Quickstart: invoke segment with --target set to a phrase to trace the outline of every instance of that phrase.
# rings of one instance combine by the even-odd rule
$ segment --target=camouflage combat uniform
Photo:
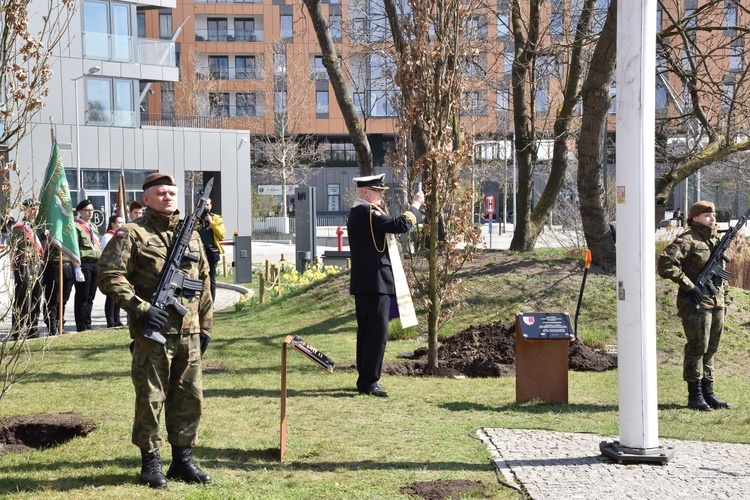
[[[679,285],[677,297],[678,314],[682,320],[686,338],[683,367],[683,379],[688,382],[694,382],[704,378],[713,382],[713,360],[719,346],[724,324],[724,312],[728,299],[728,286],[723,282],[717,294],[712,296],[706,288],[702,289],[703,297],[698,310],[688,301],[686,296],[694,287],[694,283],[720,240],[716,228],[693,222],[689,230],[677,237],[661,254],[658,261],[658,272],[661,277],[670,279]]]
[[[149,308],[149,302],[155,290],[179,221],[179,213],[168,216],[149,209],[143,217],[127,224],[116,233],[104,249],[100,258],[99,289],[128,313],[128,325],[133,342],[131,375],[136,395],[132,442],[143,451],[150,453],[162,447],[163,441],[159,425],[159,416],[164,405],[168,441],[172,446],[189,447],[195,445],[202,409],[202,387],[199,333],[209,334],[213,324],[213,306],[210,293],[209,268],[198,233],[194,231],[180,269],[185,275],[203,282],[203,290],[190,297],[182,296],[178,300],[189,311],[183,318],[170,307],[168,324],[159,331],[167,338],[166,347],[141,336],[143,328],[138,320]],[[188,253],[198,257],[195,261],[188,258]]]

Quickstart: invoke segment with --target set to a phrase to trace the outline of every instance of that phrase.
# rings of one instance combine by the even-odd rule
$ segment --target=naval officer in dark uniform
[[[357,342],[356,363],[358,374],[357,386],[359,393],[382,397],[389,396],[378,384],[386,345],[391,298],[396,296],[396,291],[387,242],[387,233],[406,233],[422,218],[419,209],[424,201],[424,195],[420,192],[414,195],[411,206],[403,215],[396,217],[388,215],[381,206],[387,187],[384,182],[385,173],[380,175],[354,178],[358,189],[358,197],[349,214],[347,227],[351,258],[350,294],[354,295],[357,321]]]

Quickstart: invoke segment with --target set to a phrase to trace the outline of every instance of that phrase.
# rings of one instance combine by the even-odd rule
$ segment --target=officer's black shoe
[[[212,481],[209,475],[200,469],[192,456],[192,447],[172,447],[172,455],[173,459],[167,472],[166,477],[169,479],[175,479],[183,481],[187,483],[194,483],[211,484]]]
[[[375,387],[371,389],[365,390],[361,390],[360,389],[359,394],[364,394],[379,397],[387,397],[390,395],[378,385],[378,386]]]
[[[709,406],[714,409],[730,409],[731,407],[729,403],[719,400],[714,393],[713,388],[713,381],[704,378],[702,381],[702,392],[704,399]]]
[[[162,462],[158,449],[156,451],[149,453],[141,451],[142,457],[142,465],[140,479],[141,483],[146,484],[152,488],[163,489],[167,488],[167,482],[162,470]]]
[[[688,392],[689,396],[688,403],[689,408],[701,411],[711,411],[711,407],[707,403],[704,398],[702,393],[701,380],[691,381],[687,382],[688,386]]]

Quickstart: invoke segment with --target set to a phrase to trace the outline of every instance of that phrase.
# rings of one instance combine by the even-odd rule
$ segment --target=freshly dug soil
[[[427,347],[415,350],[413,359],[384,363],[383,372],[390,375],[423,376],[428,375],[454,377],[463,376],[473,378],[511,376],[515,374],[515,324],[508,326],[496,322],[471,327],[446,339],[438,349],[438,370],[427,370],[426,365]],[[569,343],[569,370],[592,370],[601,371],[616,367],[616,361],[609,358],[607,354],[593,349],[576,340]]]
[[[401,493],[421,498],[427,500],[439,500],[460,498],[464,497],[473,498],[486,498],[487,490],[487,486],[480,481],[460,480],[437,480],[428,482],[415,482],[400,489]]]
[[[27,451],[34,449],[57,446],[79,436],[85,436],[97,428],[94,424],[85,420],[78,412],[62,413],[36,414],[8,417],[10,418],[0,419],[0,454]]]

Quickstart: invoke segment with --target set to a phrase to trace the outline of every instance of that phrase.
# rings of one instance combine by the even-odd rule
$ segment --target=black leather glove
[[[208,348],[209,345],[211,341],[211,337],[206,334],[202,333],[199,334],[200,342],[200,346],[201,356],[203,356]]]
[[[155,330],[159,330],[167,324],[168,318],[169,316],[167,312],[155,306],[151,305],[147,311],[141,317],[139,321],[143,328],[150,327]]]
[[[699,287],[695,286],[691,291],[687,293],[687,297],[688,301],[697,307],[699,306],[704,297]]]

